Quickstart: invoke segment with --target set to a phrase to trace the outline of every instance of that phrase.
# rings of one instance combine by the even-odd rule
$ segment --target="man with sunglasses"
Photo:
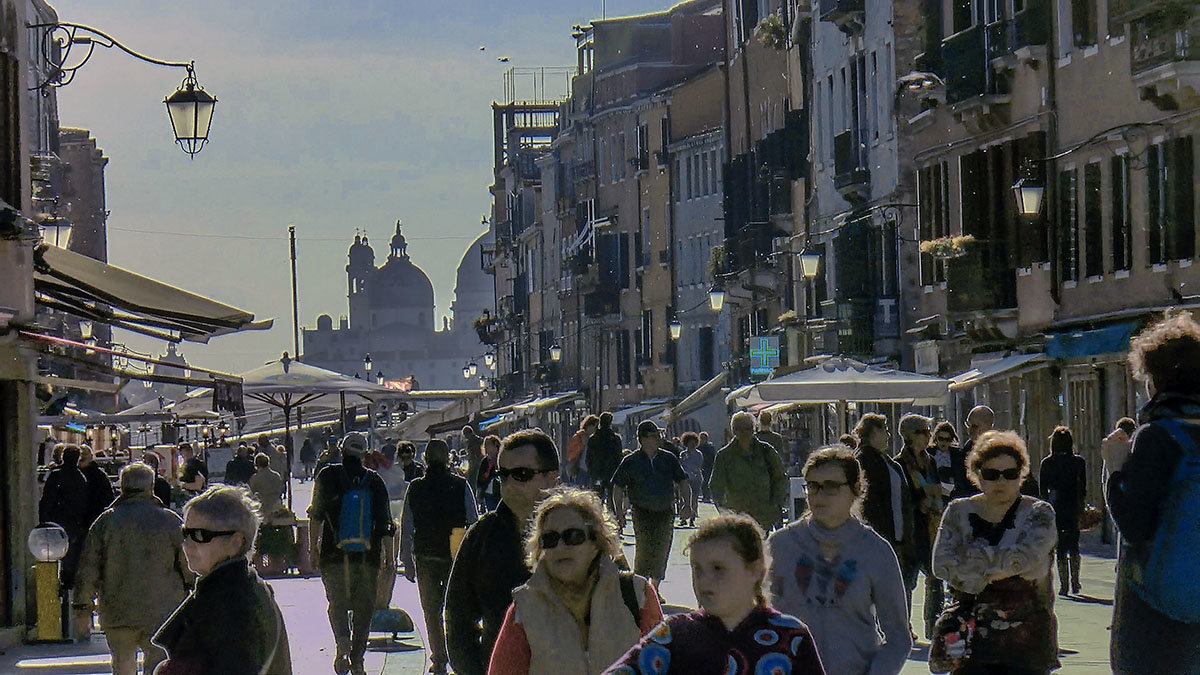
[[[535,430],[523,430],[510,435],[502,442],[498,456],[496,474],[500,480],[501,500],[496,509],[483,515],[466,533],[454,562],[447,585],[444,616],[448,655],[451,667],[457,675],[484,675],[498,634],[512,599],[512,590],[529,580],[530,572],[525,564],[523,534],[537,504],[559,481],[559,452],[553,441],[545,433]]]
[[[381,559],[382,539],[394,533],[387,489],[381,477],[363,465],[367,441],[361,433],[349,433],[341,441],[342,463],[325,466],[315,478],[311,506],[307,509],[311,524],[309,531],[310,550],[314,552],[329,604],[328,613],[337,648],[333,669],[340,675],[352,671],[362,673],[370,622],[374,609]],[[365,485],[370,495],[371,534],[369,547],[364,551],[343,550],[339,545],[339,529],[343,498]]]
[[[640,450],[625,457],[618,466],[612,478],[614,506],[618,521],[623,526],[626,497],[632,506],[633,524],[636,546],[634,572],[647,578],[656,586],[665,576],[673,535],[676,498],[680,498],[685,506],[680,512],[681,519],[694,517],[689,505],[691,491],[687,475],[675,454],[659,451],[663,440],[663,430],[652,421],[645,420],[636,427]]]

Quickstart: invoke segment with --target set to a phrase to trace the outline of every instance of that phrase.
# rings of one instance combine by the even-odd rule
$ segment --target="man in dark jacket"
[[[1056,548],[1059,579],[1059,595],[1066,598],[1069,578],[1072,593],[1078,594],[1080,590],[1080,560],[1079,541],[1080,533],[1078,522],[1086,494],[1086,466],[1084,458],[1075,453],[1071,431],[1066,426],[1057,426],[1050,436],[1051,453],[1040,464],[1040,498],[1051,504],[1055,512],[1058,543]]]
[[[612,477],[622,458],[622,442],[620,437],[612,428],[613,415],[609,412],[604,412],[599,415],[599,429],[588,439],[585,453],[587,466],[594,486],[602,499],[606,499],[611,492]]]
[[[445,673],[448,661],[442,615],[447,583],[454,557],[451,548],[452,530],[466,527],[477,520],[477,509],[473,494],[465,479],[449,471],[450,449],[444,441],[433,438],[426,447],[425,456],[427,467],[426,474],[409,485],[403,504],[401,536],[401,558],[407,580],[417,582],[420,601],[426,622],[427,638],[426,643],[432,665],[430,673]]]
[[[184,556],[180,516],[162,507],[152,492],[156,475],[150,465],[134,463],[125,466],[120,475],[120,496],[93,524],[86,538],[75,585],[74,609],[90,612],[92,598],[98,596],[101,621],[111,653],[114,675],[137,675],[137,649],[144,651],[144,671],[150,674],[166,654],[150,642],[150,638],[185,598],[194,578]]]
[[[445,609],[446,638],[450,663],[456,675],[484,675],[499,631],[512,598],[512,590],[528,581],[530,573],[524,562],[523,533],[537,503],[559,481],[559,452],[550,437],[539,431],[527,430],[515,433],[504,439],[497,461],[501,487],[501,502],[496,510],[483,515],[467,532],[454,563],[447,586]]]
[[[63,448],[61,466],[48,474],[39,505],[39,521],[54,523],[64,528],[68,537],[69,546],[67,555],[62,562],[60,578],[64,589],[73,586],[75,573],[82,550],[83,539],[94,517],[91,513],[92,502],[88,480],[79,467],[81,449],[75,445],[67,445]]]
[[[717,449],[709,439],[708,432],[703,431],[699,433],[700,442],[698,449],[703,457],[704,461],[702,471],[703,499],[710,502],[712,498],[709,484],[717,453]]]
[[[913,530],[913,510],[911,500],[911,490],[903,468],[889,456],[890,437],[885,416],[874,413],[867,413],[862,416],[854,431],[860,442],[855,450],[867,481],[867,491],[862,507],[863,520],[892,545],[903,574],[909,574],[916,558]]]
[[[172,506],[172,491],[170,483],[162,476],[159,473],[161,458],[156,452],[150,451],[143,453],[142,462],[151,467],[154,473],[155,480],[153,490],[154,495],[161,503],[164,507],[169,508]]]
[[[410,441],[403,441],[398,444],[397,454],[400,464],[404,472],[405,480],[410,483],[423,476],[425,472],[425,467],[422,463],[415,460],[416,451],[416,447],[414,443]]]
[[[88,481],[89,498],[88,527],[102,512],[109,507],[116,498],[116,492],[113,487],[112,479],[96,461],[92,449],[87,445],[80,445],[80,451],[79,468]]]
[[[249,449],[243,442],[236,450],[234,457],[230,459],[226,466],[224,480],[225,484],[234,486],[241,485],[246,485],[253,476],[256,470],[253,460],[249,457]]]
[[[394,533],[386,485],[377,473],[363,466],[362,460],[366,452],[366,438],[360,433],[349,433],[341,441],[342,464],[329,464],[320,470],[314,482],[312,502],[308,512],[311,523],[309,531],[310,550],[317,553],[318,566],[329,604],[328,613],[337,648],[333,670],[342,675],[354,668],[357,673],[362,670],[370,623],[374,610],[381,559],[381,545],[383,537]],[[343,500],[349,492],[365,485],[369,495],[370,543],[365,551],[345,550],[339,540]]]

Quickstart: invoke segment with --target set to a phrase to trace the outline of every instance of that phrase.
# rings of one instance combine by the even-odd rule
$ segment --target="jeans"
[[[106,628],[105,633],[109,649],[112,655],[113,675],[137,675],[137,652],[139,648],[144,652],[143,673],[153,673],[158,664],[166,658],[165,651],[151,643],[150,639],[157,629],[131,628]]]
[[[933,626],[942,611],[944,603],[944,591],[943,582],[933,575],[930,560],[918,560],[906,565],[903,571],[908,609],[911,617],[912,605],[912,596],[917,584],[918,573],[924,573],[925,579],[924,623],[926,637],[931,639],[933,632]]]
[[[350,560],[321,565],[321,576],[329,605],[328,614],[337,649],[338,655],[348,654],[353,664],[361,664],[367,647],[370,624],[374,611],[379,573],[379,566],[361,560]]]
[[[1076,530],[1059,530],[1056,550],[1060,589],[1067,589],[1069,578],[1071,590],[1076,593],[1080,586],[1080,568],[1081,560],[1079,548],[1080,531]]]
[[[674,514],[672,510],[656,511],[641,508],[635,505],[632,509],[632,516],[635,539],[635,557],[634,572],[644,577],[660,580],[664,579],[673,538]]]
[[[427,644],[432,666],[446,666],[448,660],[443,613],[446,588],[453,560],[447,558],[415,556],[414,560],[419,596],[426,624]]]

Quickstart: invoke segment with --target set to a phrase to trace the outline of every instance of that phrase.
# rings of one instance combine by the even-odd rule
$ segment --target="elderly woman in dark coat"
[[[189,567],[199,576],[193,591],[154,636],[153,641],[167,652],[169,658],[155,670],[157,675],[184,675],[220,673],[224,675],[290,675],[292,671],[286,628],[272,591],[248,563],[260,522],[257,503],[243,487],[220,486],[210,488],[187,503],[184,508],[183,545]]]

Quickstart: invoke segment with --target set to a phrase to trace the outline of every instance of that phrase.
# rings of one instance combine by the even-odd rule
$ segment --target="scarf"
[[[1192,395],[1167,391],[1157,393],[1142,409],[1139,413],[1138,419],[1140,424],[1145,424],[1158,419],[1177,418],[1196,420],[1200,420],[1200,395]]]
[[[974,513],[969,513],[968,518],[972,531],[973,538],[986,540],[992,546],[998,546],[1006,531],[1014,527],[1017,510],[1022,501],[1018,496],[999,523],[993,523]]]

